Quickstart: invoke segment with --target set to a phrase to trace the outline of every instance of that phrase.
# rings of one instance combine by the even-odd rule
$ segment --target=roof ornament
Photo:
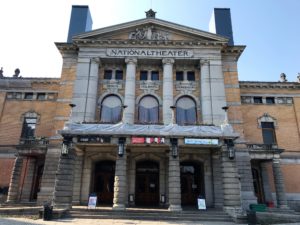
[[[22,77],[18,75],[20,75],[20,69],[18,68],[16,68],[14,72],[15,72],[13,76],[13,78],[20,78]]]
[[[280,76],[280,82],[287,82],[286,75],[285,73],[281,73]]]
[[[155,18],[155,16],[156,12],[151,9],[145,12],[146,14],[146,18]]]
[[[300,83],[300,73],[298,73],[297,78],[298,83]]]
[[[0,78],[4,78],[3,71],[3,67],[1,67],[0,72]]]

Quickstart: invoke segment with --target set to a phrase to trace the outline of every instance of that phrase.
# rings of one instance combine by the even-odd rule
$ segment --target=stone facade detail
[[[169,206],[168,210],[171,211],[180,211],[182,210],[181,205],[181,194],[180,175],[180,169],[179,156],[178,156],[175,158],[173,157],[171,152],[170,151],[169,158],[169,172],[168,170],[169,178],[169,183],[168,181],[169,187]]]

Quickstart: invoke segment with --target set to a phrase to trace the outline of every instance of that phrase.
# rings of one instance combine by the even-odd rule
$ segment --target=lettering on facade
[[[219,144],[219,140],[217,139],[205,139],[189,138],[185,138],[184,141],[185,144],[198,145],[217,145]]]
[[[190,81],[184,81],[180,82],[176,82],[176,90],[179,91],[191,91],[196,90],[196,82]]]
[[[144,56],[149,57],[171,57],[184,58],[188,58],[193,56],[193,51],[191,50],[181,49],[177,50],[167,49],[156,49],[134,48],[128,48],[124,49],[118,48],[109,48],[111,49],[107,49],[107,56],[112,56],[125,57],[129,56],[142,57]]]
[[[159,84],[158,82],[150,81],[144,81],[142,82],[141,80],[140,85],[140,89],[144,90],[149,91],[159,90]]]
[[[150,27],[138,28],[134,31],[129,33],[129,39],[138,40],[169,40],[169,33],[156,30],[153,26]]]
[[[109,143],[111,142],[111,138],[106,136],[79,136],[78,138],[78,142],[81,143]]]
[[[116,91],[117,93],[119,89],[122,89],[122,85],[119,81],[115,80],[109,80],[111,81],[104,82],[103,87],[103,88],[108,90],[108,91],[116,93]]]

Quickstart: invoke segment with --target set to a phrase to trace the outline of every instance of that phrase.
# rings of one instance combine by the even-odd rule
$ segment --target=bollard
[[[43,220],[48,221],[50,221],[52,218],[53,211],[53,207],[48,204],[46,204],[44,205]]]

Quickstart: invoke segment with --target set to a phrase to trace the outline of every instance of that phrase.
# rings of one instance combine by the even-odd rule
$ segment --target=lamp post
[[[170,139],[171,145],[171,149],[173,158],[176,158],[178,155],[178,139],[176,138],[172,138]]]
[[[227,146],[228,154],[228,158],[232,160],[233,159],[235,158],[235,152],[233,139],[225,139],[224,141]]]
[[[174,124],[176,123],[175,116],[175,112],[176,106],[172,105],[174,106],[170,106],[170,108],[172,111],[172,116],[171,123]]]
[[[72,116],[73,108],[76,107],[76,104],[70,103],[69,105],[71,109],[70,111],[69,120],[71,123],[72,121]]]
[[[123,124],[124,122],[124,113],[125,109],[129,106],[125,105],[122,105],[122,117],[121,120]]]
[[[228,124],[228,117],[227,112],[229,108],[228,106],[225,106],[221,108],[225,111],[225,115],[224,124]]]
[[[125,146],[126,138],[124,137],[120,137],[118,141],[118,156],[122,157],[124,154],[125,150]]]

